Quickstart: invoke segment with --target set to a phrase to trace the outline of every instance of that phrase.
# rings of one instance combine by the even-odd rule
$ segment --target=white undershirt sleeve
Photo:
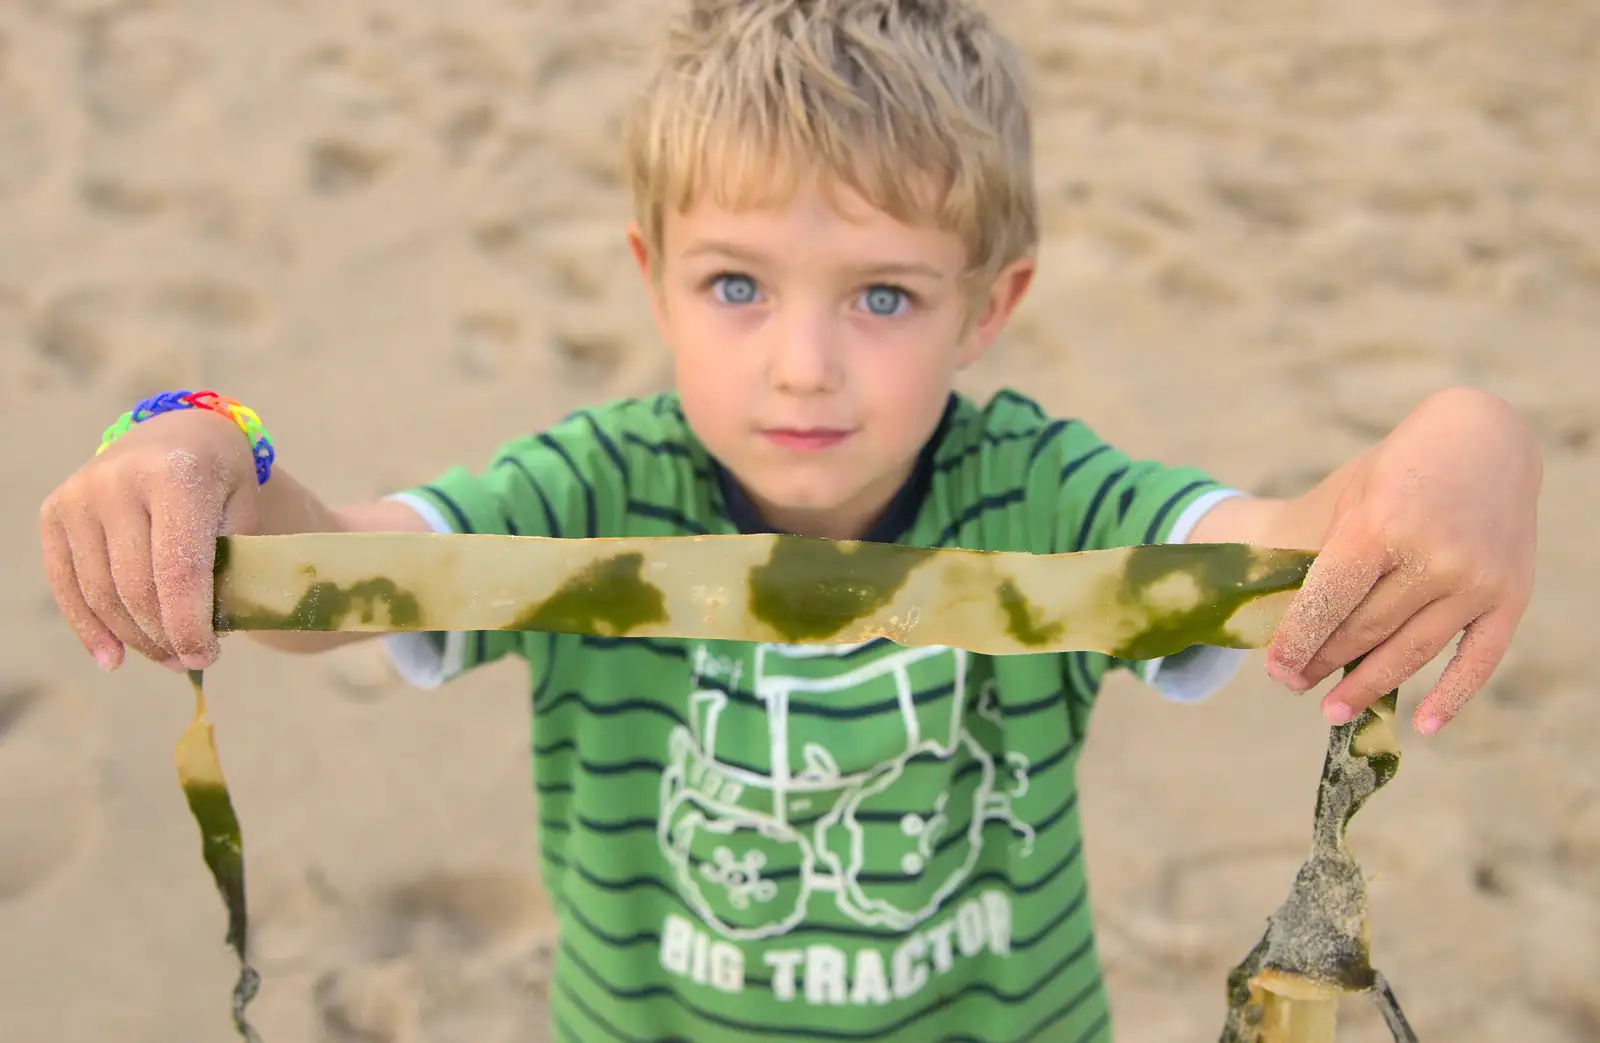
[[[1139,672],[1144,681],[1169,700],[1177,702],[1196,702],[1208,698],[1233,678],[1247,654],[1246,650],[1203,646],[1195,646],[1173,655],[1141,663]],[[1244,494],[1235,490],[1223,489],[1204,494],[1189,505],[1175,522],[1165,541],[1170,544],[1184,543],[1204,515],[1221,502]]]
[[[463,666],[466,633],[458,631],[439,633],[409,632],[388,634],[381,639],[395,671],[408,683],[421,689],[435,689],[461,673]],[[430,503],[419,497],[402,493],[385,498],[406,505],[418,513],[435,533],[449,535],[453,531],[443,515]]]

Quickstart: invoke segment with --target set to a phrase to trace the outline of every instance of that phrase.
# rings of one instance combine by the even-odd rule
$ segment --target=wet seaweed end
[[[260,1043],[260,1038],[246,1019],[246,1009],[259,991],[260,977],[248,958],[248,910],[246,898],[241,829],[216,754],[211,725],[206,718],[202,671],[190,670],[187,675],[197,704],[194,718],[177,743],[175,757],[179,781],[201,837],[203,858],[223,901],[229,923],[224,941],[238,957],[240,972],[232,994],[232,1019],[237,1034],[248,1043]]]
[[[801,537],[775,539],[769,561],[751,569],[748,577],[750,613],[773,630],[787,643],[798,643],[833,638],[852,622],[871,615],[890,603],[914,569],[936,550],[892,544],[873,544],[871,555],[856,553],[863,544]]]
[[[1266,933],[1248,955],[1227,974],[1226,986],[1227,1010],[1220,1043],[1331,1043],[1338,996],[1371,993],[1397,1043],[1418,1043],[1388,983],[1371,964],[1365,881],[1361,868],[1346,846],[1347,829],[1353,816],[1398,770],[1399,754],[1393,727],[1399,692],[1393,689],[1348,723],[1332,727],[1315,804],[1312,851],[1298,871],[1286,900],[1269,918]],[[1359,663],[1359,659],[1345,667],[1346,675]],[[1297,1014],[1308,1016],[1290,1027]]]

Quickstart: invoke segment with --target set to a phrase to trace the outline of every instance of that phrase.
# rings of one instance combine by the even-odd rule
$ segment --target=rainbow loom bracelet
[[[212,391],[189,392],[180,390],[159,394],[143,400],[132,410],[124,414],[105,431],[97,455],[136,424],[157,415],[183,409],[198,408],[214,412],[231,420],[243,431],[253,447],[253,455],[258,484],[265,484],[270,475],[275,453],[270,437],[256,413],[233,399],[221,396]]]

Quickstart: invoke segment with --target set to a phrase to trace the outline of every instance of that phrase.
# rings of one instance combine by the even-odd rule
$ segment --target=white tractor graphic
[[[810,909],[813,894],[829,891],[833,910],[852,924],[905,931],[930,917],[971,872],[983,846],[985,823],[999,818],[1030,847],[1033,830],[1015,817],[1010,802],[1027,788],[1026,760],[996,765],[999,721],[991,704],[992,682],[982,684],[974,714],[965,712],[970,653],[945,647],[903,648],[884,642],[844,646],[757,645],[754,655],[753,699],[730,696],[707,666],[705,647],[697,651],[689,726],[673,730],[663,784],[658,840],[676,872],[681,893],[709,926],[729,939],[748,941],[782,936],[820,909]],[[719,754],[719,749],[764,750],[766,763],[742,764]],[[891,737],[884,734],[890,710],[899,722]],[[840,659],[860,659],[852,668]]]

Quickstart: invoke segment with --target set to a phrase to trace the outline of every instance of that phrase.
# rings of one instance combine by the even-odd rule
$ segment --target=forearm
[[[275,469],[271,478],[261,489],[256,534],[271,535],[324,532],[430,532],[426,522],[410,508],[395,501],[378,501],[342,509],[331,508],[307,488],[283,470]],[[373,637],[367,633],[340,633],[277,631],[248,631],[250,637],[258,643],[276,650],[296,654],[313,654]]]
[[[252,528],[253,534],[272,535],[346,531],[337,513],[280,466],[275,467],[270,478],[260,489],[256,523]]]
[[[1243,543],[1283,549],[1320,550],[1331,526],[1338,503],[1355,482],[1361,481],[1373,450],[1368,450],[1343,464],[1303,495],[1292,499],[1234,498],[1219,504],[1203,517],[1188,539],[1189,543]]]
[[[1276,510],[1272,512],[1258,542],[1264,545],[1283,548],[1320,550],[1333,523],[1338,502],[1365,473],[1370,456],[1376,451],[1370,448],[1343,464],[1300,497],[1278,501]]]

